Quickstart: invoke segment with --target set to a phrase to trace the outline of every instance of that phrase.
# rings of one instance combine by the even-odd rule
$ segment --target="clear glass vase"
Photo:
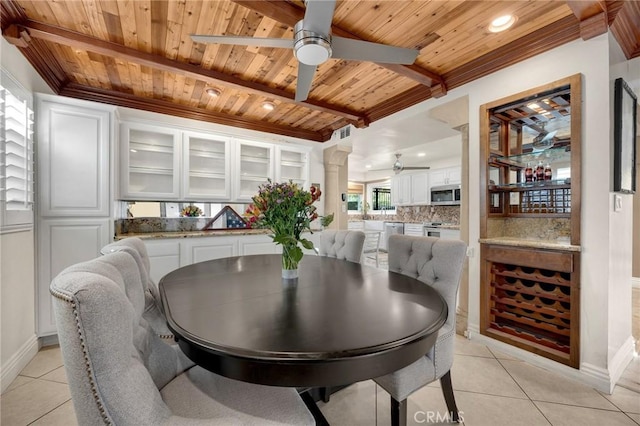
[[[282,279],[298,279],[298,266],[299,260],[296,260],[293,255],[293,250],[298,247],[292,246],[283,245],[282,260]]]

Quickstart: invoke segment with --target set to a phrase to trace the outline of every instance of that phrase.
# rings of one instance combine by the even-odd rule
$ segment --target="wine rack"
[[[579,322],[579,291],[577,276],[578,253],[519,248],[506,250],[504,247],[488,245],[483,249],[486,261],[483,265],[484,272],[486,278],[483,282],[484,311],[481,319],[484,333],[498,339],[577,368],[578,364]]]
[[[493,186],[489,186],[489,214],[494,215],[507,216],[516,216],[520,215],[542,217],[542,216],[565,217],[570,217],[571,213],[571,184],[545,184],[541,185],[525,184],[511,184],[513,185]]]

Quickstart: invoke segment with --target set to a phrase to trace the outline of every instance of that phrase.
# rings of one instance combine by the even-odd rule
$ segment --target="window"
[[[372,202],[373,210],[390,210],[395,209],[391,202],[391,192],[390,188],[377,187],[373,189],[372,198]]]
[[[33,221],[33,205],[34,201],[33,184],[34,161],[33,154],[33,111],[29,106],[30,96],[26,96],[16,83],[11,81],[5,73],[2,73],[3,83],[0,87],[0,212],[0,228],[4,231],[18,230],[32,227]],[[9,85],[17,86],[13,91],[8,90]]]
[[[348,194],[347,204],[348,206],[348,210],[351,211],[359,211],[361,207],[362,194]]]

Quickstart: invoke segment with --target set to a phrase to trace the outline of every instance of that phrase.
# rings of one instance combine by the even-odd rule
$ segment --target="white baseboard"
[[[2,394],[5,391],[22,370],[35,356],[39,349],[39,342],[37,337],[34,333],[22,346],[4,365],[0,366],[0,386]]]
[[[527,362],[535,366],[542,368],[587,385],[600,391],[606,393],[610,393],[613,387],[611,377],[608,370],[582,362],[579,370],[530,352],[475,332],[469,330],[469,339],[479,342],[506,354]]]
[[[640,289],[640,277],[632,277],[632,288],[636,288]]]
[[[611,359],[609,365],[609,375],[611,379],[611,385],[608,393],[611,394],[615,385],[620,379],[624,371],[634,357],[635,351],[635,341],[633,336],[629,336],[629,337],[616,353]]]

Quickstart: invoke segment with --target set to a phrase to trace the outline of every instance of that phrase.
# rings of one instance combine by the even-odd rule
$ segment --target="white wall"
[[[35,271],[34,231],[32,229],[24,231],[0,235],[0,384],[3,391],[37,352],[38,348],[35,326]],[[50,89],[15,47],[6,42],[4,38],[0,38],[0,65],[28,91],[51,93]]]

